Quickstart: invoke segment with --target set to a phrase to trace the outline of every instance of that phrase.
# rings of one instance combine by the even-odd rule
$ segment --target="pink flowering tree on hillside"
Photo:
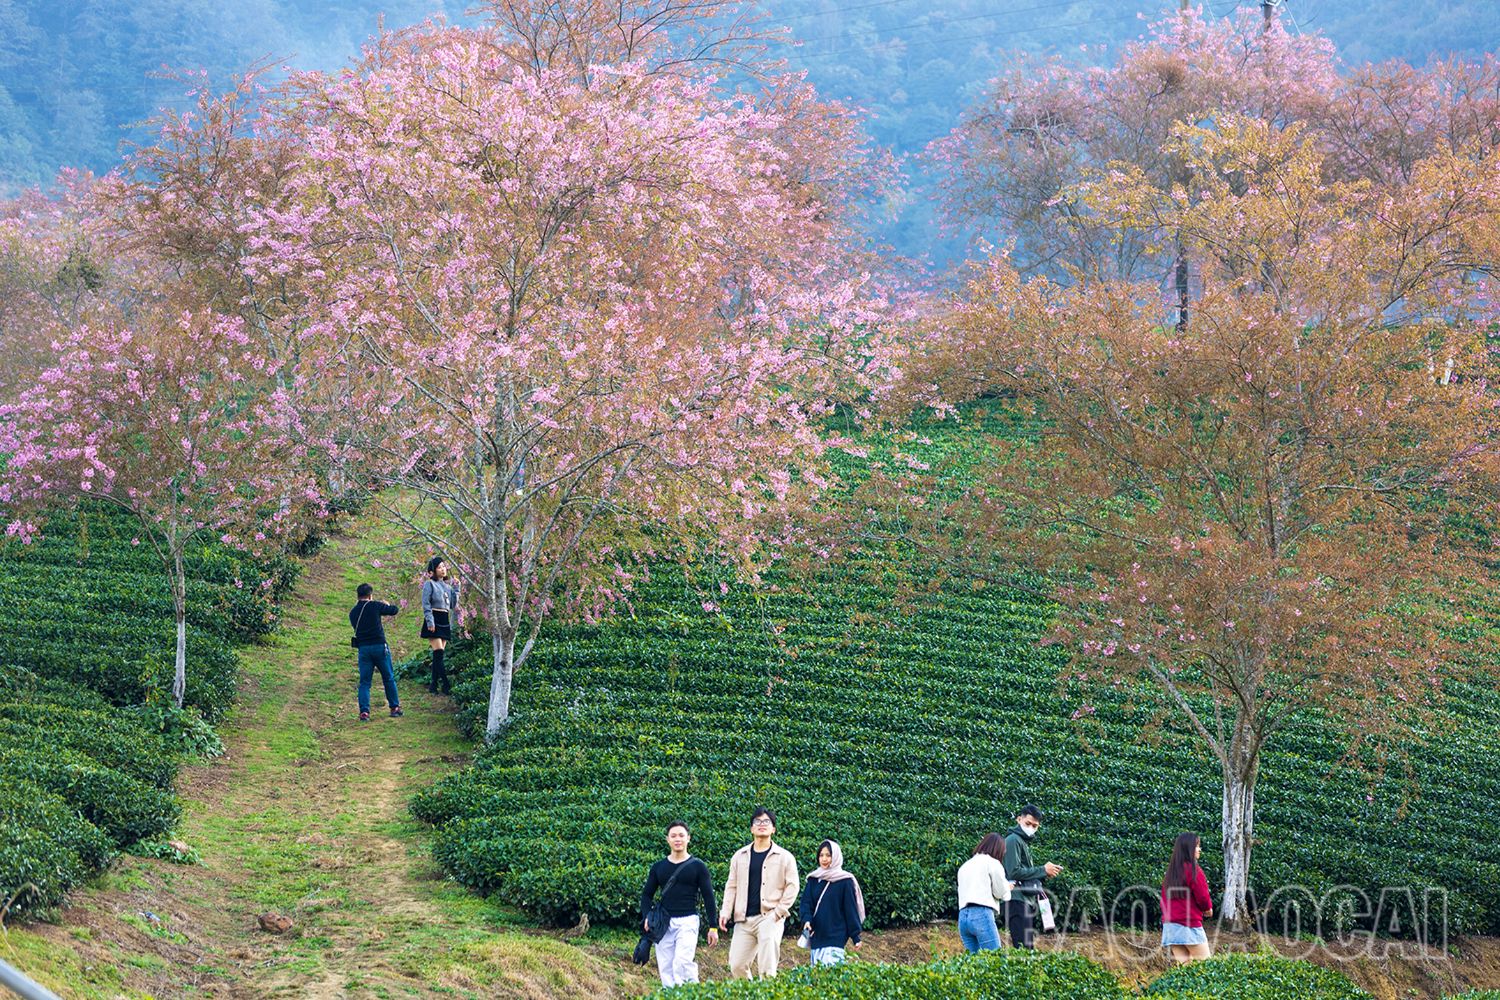
[[[1314,35],[1292,36],[1276,21],[1267,28],[1257,10],[1245,7],[1229,18],[1206,18],[1199,7],[1173,13],[1151,26],[1149,38],[1124,46],[1113,66],[1097,67],[1020,55],[1004,67],[950,135],[931,144],[930,156],[945,172],[945,206],[951,222],[977,233],[995,230],[1018,241],[1013,259],[1023,268],[1053,275],[1081,271],[1095,278],[1164,279],[1158,247],[1140,233],[1129,237],[1059,196],[1092,170],[1121,166],[1141,169],[1162,186],[1187,183],[1186,165],[1169,154],[1168,139],[1175,122],[1199,123],[1215,111],[1242,114],[1276,124],[1318,117],[1339,82],[1331,43]],[[1169,258],[1180,295],[1186,295],[1186,257]]]
[[[1024,275],[1000,254],[976,271],[920,357],[908,361],[914,393],[935,392],[949,405],[1006,392],[1035,423],[1034,439],[975,433],[986,462],[955,489],[936,474],[904,483],[872,479],[870,507],[886,496],[903,501],[894,513],[958,576],[1008,585],[1040,569],[1056,581],[1060,639],[1075,653],[1063,683],[1081,693],[1119,688],[1156,695],[1159,718],[1189,736],[1220,767],[1225,920],[1242,923],[1250,914],[1257,796],[1264,757],[1302,726],[1338,727],[1349,763],[1377,767],[1431,732],[1446,683],[1494,671],[1494,637],[1470,628],[1461,598],[1485,589],[1500,485],[1500,410],[1492,387],[1494,298],[1481,293],[1465,304],[1463,280],[1491,280],[1499,265],[1500,154],[1465,148],[1425,158],[1396,195],[1363,181],[1330,183],[1319,144],[1299,124],[1279,129],[1253,117],[1217,116],[1209,126],[1177,125],[1169,151],[1193,168],[1194,190],[1155,181],[1145,169],[1099,171],[1066,194],[1115,226],[1156,239],[1179,233],[1203,268],[1205,288],[1190,337],[1174,329],[1149,285],[1086,279],[1070,286]],[[1432,362],[1452,358],[1453,379]]]
[[[1421,161],[1447,150],[1463,150],[1480,157],[1500,144],[1500,58],[1491,53],[1479,59],[1447,58],[1420,68],[1401,62],[1359,67],[1347,75],[1316,124],[1319,141],[1326,153],[1325,168],[1334,179],[1367,179],[1387,189],[1411,182]]]
[[[242,550],[263,550],[297,526],[318,498],[305,471],[295,412],[283,392],[263,389],[274,368],[238,319],[204,311],[141,312],[135,325],[83,325],[65,334],[54,345],[57,360],[18,401],[0,407],[0,453],[6,460],[0,479],[0,505],[9,517],[8,534],[30,541],[49,509],[90,499],[110,503],[137,517],[142,537],[161,558],[174,601],[176,637],[172,698],[180,709],[186,692],[186,555],[193,544],[217,538]]]
[[[827,484],[819,421],[835,402],[867,393],[880,378],[886,350],[866,324],[864,277],[847,263],[844,197],[863,169],[854,122],[795,82],[757,99],[719,97],[712,82],[684,73],[643,73],[634,65],[599,67],[585,81],[569,70],[519,69],[503,31],[433,28],[379,40],[362,63],[334,80],[306,80],[302,213],[259,222],[265,267],[326,273],[326,312],[313,328],[348,373],[349,405],[366,430],[354,444],[387,515],[464,568],[471,603],[479,605],[491,636],[494,662],[486,732],[493,739],[508,718],[514,672],[526,662],[549,615],[603,615],[628,592],[642,558],[711,552],[749,575],[788,538],[794,507]]]
[[[300,135],[296,118],[277,113],[285,87],[264,84],[269,65],[258,65],[218,89],[203,71],[177,74],[190,103],[180,110],[165,109],[153,122],[150,137],[128,151],[121,170],[97,182],[92,200],[106,244],[114,254],[150,260],[152,267],[191,292],[193,299],[218,313],[238,317],[272,364],[265,377],[288,395],[300,414],[300,432],[308,442],[348,441],[350,415],[337,402],[348,394],[340,381],[340,369],[320,356],[304,364],[301,353],[310,317],[308,282],[319,277],[290,267],[259,267],[252,220],[281,218],[297,195],[288,184],[298,162]],[[359,495],[345,467],[328,460],[337,452],[315,446],[307,451],[322,494],[333,503]]]
[[[99,182],[89,176],[65,170],[51,191],[31,190],[10,201],[0,202],[0,353],[0,401],[14,398],[19,391],[34,383],[37,374],[51,363],[50,342],[57,330],[98,319],[134,305],[138,297],[130,279],[131,268],[107,248],[94,197]]]

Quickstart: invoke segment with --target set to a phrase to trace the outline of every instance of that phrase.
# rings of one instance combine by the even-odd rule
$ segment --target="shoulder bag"
[[[805,924],[810,924],[815,916],[818,909],[831,884],[825,881],[822,892],[816,900],[813,913],[805,920]],[[807,930],[804,929],[797,940],[797,946],[804,949],[810,947],[810,936]]]
[[[632,954],[634,964],[643,965],[648,961],[652,944],[660,942],[665,936],[670,926],[670,917],[665,911],[664,898],[685,868],[686,861],[684,867],[675,872],[662,889],[659,897],[652,905],[645,918],[646,926]]]
[[[360,645],[357,633],[358,628],[362,621],[362,617],[371,601],[362,601],[363,606],[357,618],[354,627],[354,633],[350,639],[350,646],[357,649]]]

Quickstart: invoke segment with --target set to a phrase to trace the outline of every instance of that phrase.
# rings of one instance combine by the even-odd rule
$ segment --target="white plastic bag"
[[[1052,932],[1056,930],[1056,923],[1050,898],[1044,894],[1038,898],[1038,909],[1041,919],[1042,928],[1044,932]]]

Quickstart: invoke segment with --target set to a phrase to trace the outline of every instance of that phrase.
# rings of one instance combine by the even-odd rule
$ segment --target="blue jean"
[[[959,910],[958,925],[960,936],[966,950],[971,953],[986,950],[998,950],[1002,945],[996,922],[995,911],[988,907],[980,905],[968,905]]]
[[[811,964],[817,966],[831,966],[838,965],[844,962],[846,954],[844,947],[830,947],[812,948],[810,954]]]
[[[359,683],[358,694],[359,710],[363,713],[368,713],[370,709],[370,696],[373,673],[377,668],[381,675],[386,702],[392,708],[399,707],[399,698],[393,673],[393,668],[388,645],[363,645],[358,648]]]

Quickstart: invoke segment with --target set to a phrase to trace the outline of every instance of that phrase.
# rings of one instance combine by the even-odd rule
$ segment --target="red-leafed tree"
[[[1211,752],[1223,777],[1224,917],[1246,916],[1256,788],[1263,754],[1286,732],[1318,715],[1346,728],[1353,756],[1409,739],[1455,669],[1454,608],[1442,595],[1480,577],[1474,548],[1454,525],[1493,524],[1500,481],[1500,424],[1483,321],[1475,322],[1471,283],[1497,267],[1493,230],[1500,211],[1500,155],[1474,146],[1414,163],[1408,182],[1393,192],[1362,181],[1329,183],[1316,143],[1299,128],[1222,115],[1206,126],[1178,125],[1162,154],[1188,167],[1191,185],[1164,183],[1139,167],[1092,174],[1062,195],[1078,212],[1171,254],[1178,236],[1203,267],[1203,293],[1191,333],[1177,331],[1154,288],[1121,281],[1026,279],[1002,256],[985,265],[939,324],[926,357],[912,366],[913,384],[950,402],[1013,391],[1038,419],[1034,441],[986,441],[996,458],[959,497],[919,482],[902,511],[965,572],[1000,579],[1020,566],[1046,569],[1059,581],[1061,633],[1078,655],[1074,677],[1139,683],[1160,693],[1162,710]],[[1446,378],[1433,358],[1452,358],[1457,378]]]

